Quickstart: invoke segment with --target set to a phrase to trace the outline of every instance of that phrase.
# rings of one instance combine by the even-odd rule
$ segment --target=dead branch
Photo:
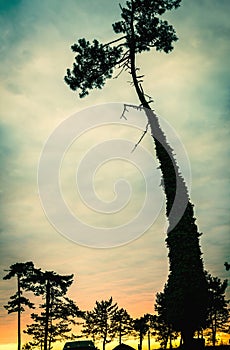
[[[147,123],[146,128],[143,133],[139,140],[135,145],[132,151],[130,152],[133,153],[141,142],[144,137],[148,131],[149,125],[149,123]]]

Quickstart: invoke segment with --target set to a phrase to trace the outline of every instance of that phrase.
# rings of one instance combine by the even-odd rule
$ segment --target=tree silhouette
[[[105,345],[113,340],[115,336],[115,332],[112,323],[114,316],[118,308],[117,303],[113,303],[112,297],[108,300],[96,301],[96,305],[92,311],[87,311],[84,316],[85,320],[85,324],[83,326],[82,334],[86,336],[91,336],[94,340],[98,339],[103,341],[103,350],[105,350]]]
[[[166,213],[169,223],[166,242],[169,249],[170,272],[165,295],[168,322],[176,330],[181,331],[185,348],[191,349],[194,331],[204,326],[207,315],[207,284],[204,272],[199,243],[200,234],[195,221],[193,207],[189,197],[187,187],[178,166],[172,149],[169,145],[161,128],[157,117],[151,109],[149,97],[145,94],[142,84],[143,75],[141,75],[136,64],[136,56],[145,51],[149,51],[153,48],[168,53],[173,49],[173,44],[177,39],[174,28],[165,20],[158,18],[168,10],[177,9],[180,4],[180,0],[132,0],[127,2],[123,8],[120,4],[121,14],[121,20],[113,24],[113,29],[116,34],[120,34],[119,38],[105,44],[99,43],[96,39],[91,43],[85,39],[81,39],[71,47],[76,55],[72,70],[68,69],[65,81],[71,89],[78,92],[80,97],[86,96],[92,88],[103,88],[107,78],[111,78],[115,68],[120,69],[118,75],[125,70],[131,75],[133,85],[141,105],[147,118],[147,128],[150,128],[155,145],[156,152],[163,178],[166,201]]]
[[[25,344],[25,346],[29,347],[38,347],[41,349],[43,349],[44,341],[44,335],[45,323],[45,319],[44,314],[40,315],[40,316],[32,312],[31,317],[34,322],[33,324],[27,325],[27,329],[23,331],[30,336],[32,336],[32,341],[28,342],[30,343]]]
[[[226,289],[228,285],[228,280],[221,281],[221,279],[217,277],[213,277],[211,274],[207,273],[206,275],[208,283],[209,293],[208,321],[207,325],[211,331],[211,338],[213,346],[217,345],[216,344],[216,337],[217,331],[225,330],[225,327],[229,320],[229,313],[228,306],[229,300],[226,300],[225,295]]]
[[[79,309],[71,299],[67,298],[56,298],[52,302],[52,306],[49,315],[49,320],[47,342],[47,346],[49,350],[52,348],[53,343],[63,340],[72,339],[75,337],[74,334],[67,334],[71,331],[72,325],[74,325],[78,323],[75,321],[76,317],[83,317],[83,312],[79,311]],[[27,329],[23,332],[33,337],[33,341],[30,342],[30,345],[43,347],[45,335],[45,324],[46,320],[45,305],[43,304],[39,307],[43,310],[40,314],[34,313],[30,316],[34,322],[33,324],[27,325]]]
[[[136,333],[137,334],[139,339],[139,343],[138,350],[142,350],[142,345],[144,337],[147,333],[149,329],[149,314],[145,314],[145,315],[139,318],[134,319],[133,325],[133,329]]]
[[[10,269],[8,270],[8,274],[3,277],[4,281],[10,279],[15,276],[17,280],[17,290],[14,295],[10,297],[10,301],[8,301],[8,304],[4,306],[9,313],[17,312],[18,318],[17,324],[18,338],[18,350],[22,349],[21,348],[21,314],[24,310],[25,312],[24,305],[30,308],[34,308],[34,304],[30,302],[28,298],[24,297],[22,294],[22,290],[29,290],[30,286],[30,279],[34,271],[34,266],[32,262],[27,262],[23,263],[16,263],[10,266]]]
[[[63,297],[65,296],[68,289],[73,282],[73,275],[60,275],[53,271],[46,271],[44,272],[37,268],[36,273],[32,281],[31,288],[35,295],[44,297],[45,303],[41,306],[44,310],[43,314],[39,316],[36,314],[34,317],[35,322],[42,324],[44,331],[44,337],[43,342],[44,350],[48,350],[48,343],[49,335],[51,335],[52,329],[52,322],[54,318],[62,318],[63,307],[64,303],[62,306],[59,317],[57,317],[58,307],[64,302]],[[80,311],[76,306],[76,312]]]
[[[156,1],[146,0],[126,1],[126,8],[120,5],[122,20],[113,24],[113,29],[115,33],[123,35],[119,38],[106,44],[101,44],[96,39],[91,43],[85,39],[79,39],[78,42],[71,46],[73,52],[77,53],[72,71],[69,68],[65,77],[65,81],[73,91],[78,90],[80,98],[89,94],[89,90],[96,88],[100,89],[104,86],[106,79],[111,78],[114,70],[114,68],[129,69],[133,79],[133,82],[138,93],[138,97],[142,100],[144,96],[143,92],[140,87],[136,73],[135,58],[135,54],[147,51],[154,47],[160,51],[162,50],[167,53],[173,49],[172,42],[177,40],[174,29],[167,21],[159,19],[158,16],[164,14],[166,10],[170,10],[179,7],[181,0],[160,0]],[[110,46],[115,43],[117,46]]]
[[[172,326],[168,321],[166,303],[166,297],[164,291],[159,293],[156,294],[155,308],[156,313],[157,311],[157,315],[154,315],[153,322],[154,333],[157,337],[157,339],[160,343],[163,349],[166,349],[169,341],[170,347],[171,350],[172,346],[172,340],[177,339],[178,335],[172,327]],[[164,290],[165,290],[166,286],[165,286]]]
[[[124,308],[120,308],[122,309],[117,309],[113,315],[112,313],[111,322],[111,327],[113,330],[115,336],[119,335],[118,336],[119,340],[119,344],[123,343],[122,342],[122,337],[129,335],[132,329],[133,325],[133,321],[131,317],[128,313]]]

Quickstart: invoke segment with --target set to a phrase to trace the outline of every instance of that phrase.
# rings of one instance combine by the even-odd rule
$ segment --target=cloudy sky
[[[70,0],[63,2],[56,0],[0,0],[1,43],[0,48],[1,105],[0,109],[1,189],[1,304],[4,305],[15,290],[15,281],[2,281],[5,269],[15,262],[32,261],[44,270],[53,270],[61,274],[74,273],[75,279],[69,294],[83,310],[91,310],[96,300],[107,299],[111,296],[135,318],[153,310],[155,293],[161,291],[167,279],[168,269],[167,251],[165,244],[164,200],[151,139],[147,136],[142,144],[146,157],[144,175],[136,164],[142,157],[139,149],[132,160],[126,148],[119,147],[117,138],[134,144],[139,140],[146,121],[140,122],[134,113],[127,112],[128,120],[120,119],[124,102],[134,104],[138,103],[135,93],[128,82],[130,78],[125,74],[108,82],[103,90],[93,91],[89,97],[80,100],[64,83],[63,79],[67,67],[71,67],[74,57],[69,47],[79,38],[98,39],[104,42],[114,39],[111,24],[119,19],[119,1]],[[138,58],[138,64],[144,77],[144,86],[146,93],[154,98],[154,109],[159,116],[178,154],[178,161],[191,188],[191,199],[194,204],[199,229],[203,234],[201,240],[205,268],[214,275],[223,278],[229,277],[222,264],[229,259],[229,104],[229,16],[230,4],[228,0],[184,0],[181,7],[166,16],[176,29],[179,39],[172,54],[150,52]],[[134,238],[129,232],[121,247],[96,248],[97,236],[90,236],[79,246],[79,236],[65,238],[45,214],[40,200],[37,179],[40,157],[46,140],[61,126],[61,132],[72,114],[76,116],[73,135],[67,135],[68,142],[73,141],[64,155],[60,172],[62,195],[72,214],[84,224],[101,230],[121,226],[137,217],[145,198],[146,186],[154,186],[154,217],[145,233],[141,235],[144,223],[152,214],[148,207],[140,221],[131,227],[136,229]],[[13,349],[16,341],[15,315],[8,316],[1,305],[1,340],[0,349]],[[76,181],[76,170],[87,155],[92,162],[88,161]],[[114,193],[114,185],[120,177],[127,180],[119,183],[118,192]],[[95,183],[88,186],[87,181],[91,170]],[[54,168],[49,164],[46,176]],[[59,213],[54,202],[53,213]],[[109,237],[106,246],[113,245]],[[88,115],[92,123],[87,126]],[[109,151],[101,156],[102,149]],[[116,145],[105,143],[112,140]],[[97,148],[103,142],[105,147]],[[92,156],[89,151],[97,152]],[[108,114],[108,121],[103,119]],[[108,153],[115,150],[112,156]]]

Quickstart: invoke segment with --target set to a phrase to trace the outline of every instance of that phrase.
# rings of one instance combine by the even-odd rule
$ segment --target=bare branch
[[[126,121],[127,119],[125,115],[126,112],[129,112],[128,108],[127,110],[127,106],[128,105],[124,104],[124,108],[121,116],[120,119],[124,118]]]
[[[121,4],[119,2],[119,6],[121,10],[122,12],[123,10],[123,8]]]
[[[124,108],[121,116],[120,119],[124,118],[126,121],[127,119],[125,115],[126,112],[129,112],[128,107],[134,108],[135,109],[139,111],[143,110],[143,107],[141,105],[139,106],[128,104],[124,104]],[[149,125],[150,125],[149,122],[146,125],[146,127],[142,135],[139,140],[135,145],[132,151],[130,152],[133,153],[141,142],[148,131]]]
[[[154,102],[153,98],[145,93],[143,89],[141,84],[139,84],[140,89],[143,95],[148,98],[148,104],[153,103]]]
[[[123,36],[119,38],[109,42],[103,45],[103,47],[105,47],[117,42],[126,38],[126,36]],[[122,43],[121,45],[123,45]]]
[[[139,140],[135,145],[132,151],[130,152],[133,153],[141,142],[144,137],[148,131],[149,125],[151,124],[147,123],[146,128],[143,133]]]
[[[123,66],[119,72],[113,79],[117,79],[122,73],[126,68],[124,64]]]
[[[123,55],[121,59],[119,59],[121,60],[117,62],[116,65],[118,65],[122,63],[127,61],[129,57],[129,50],[127,50]]]
[[[142,106],[138,106],[129,104],[124,104],[124,108],[121,116],[120,119],[124,118],[126,121],[127,119],[125,116],[125,112],[129,112],[128,107],[130,107],[140,111],[141,110],[144,108]]]

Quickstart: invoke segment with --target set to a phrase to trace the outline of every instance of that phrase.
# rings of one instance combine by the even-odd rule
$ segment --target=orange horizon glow
[[[17,349],[17,318],[16,314],[10,314],[5,317],[6,322],[1,325],[1,339],[0,350],[12,350]],[[21,333],[22,341],[22,345],[26,343],[32,339],[31,337],[22,332],[24,328],[25,330],[27,324],[31,323],[31,319],[28,313],[22,320],[21,327],[22,331]],[[219,332],[217,334],[217,345],[230,345],[230,334]],[[122,342],[131,346],[135,349],[138,350],[139,339],[131,337],[127,338],[124,337]],[[160,343],[151,335],[150,342],[150,349],[160,349]],[[120,343],[117,337],[116,339],[106,345],[106,350],[111,350]],[[66,341],[61,341],[53,344],[53,350],[62,350]],[[143,341],[143,346],[142,350],[148,350],[148,340],[146,335]],[[74,326],[76,327],[72,329],[74,334],[78,336],[80,335],[79,327]],[[180,337],[179,336],[173,343],[173,347],[179,347]],[[96,348],[102,349],[102,341],[95,341]],[[204,335],[206,345],[212,345],[208,340],[208,336]],[[142,313],[138,315],[135,317],[139,317],[144,314]]]

